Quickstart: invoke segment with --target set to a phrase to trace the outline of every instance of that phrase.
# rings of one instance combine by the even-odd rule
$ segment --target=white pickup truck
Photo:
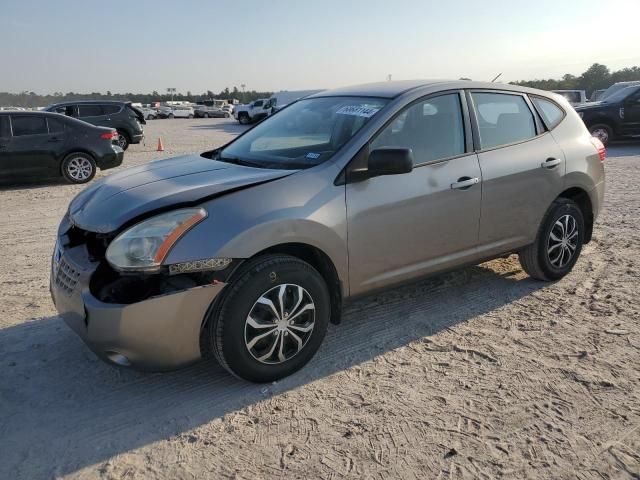
[[[270,99],[258,99],[246,105],[236,105],[233,110],[234,118],[239,121],[240,124],[249,124],[263,119],[271,115],[274,111],[275,102]]]

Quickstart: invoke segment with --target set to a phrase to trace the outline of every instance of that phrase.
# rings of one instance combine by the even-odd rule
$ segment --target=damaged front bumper
[[[122,366],[130,366],[137,369],[158,371],[176,369],[201,359],[200,338],[201,329],[210,305],[226,284],[219,282],[155,296],[129,304],[107,303],[100,300],[93,295],[90,289],[91,278],[97,270],[99,263],[90,261],[86,248],[82,245],[66,249],[57,246],[52,261],[50,287],[52,297],[59,314],[98,356],[108,362]]]

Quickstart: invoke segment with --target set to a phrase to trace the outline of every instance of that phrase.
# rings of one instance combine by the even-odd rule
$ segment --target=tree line
[[[85,99],[106,100],[123,100],[147,104],[158,101],[165,102],[170,100],[189,101],[195,103],[212,99],[237,99],[242,103],[247,103],[259,98],[265,98],[271,96],[273,92],[258,92],[254,90],[243,92],[236,87],[231,89],[227,88],[216,94],[211,91],[204,92],[200,94],[192,94],[189,90],[185,94],[179,93],[171,94],[154,91],[150,93],[112,93],[108,91],[104,93],[99,92],[83,93],[67,92],[56,92],[50,95],[40,95],[34,92],[24,92],[18,93],[0,92],[0,106],[41,107],[60,102]],[[640,80],[640,67],[636,66],[625,68],[612,72],[603,64],[595,63],[579,76],[566,74],[560,79],[543,79],[516,81],[512,84],[547,90],[585,90],[589,97],[596,89],[604,89],[617,82],[626,81]]]
[[[605,89],[616,82],[640,80],[640,67],[636,66],[625,68],[612,72],[603,64],[595,63],[579,76],[575,76],[571,74],[566,74],[560,79],[545,79],[521,81],[512,82],[513,84],[546,90],[585,90],[588,97],[596,90],[601,89]]]
[[[97,92],[86,93],[68,92],[57,92],[47,95],[41,95],[31,91],[25,91],[18,93],[0,92],[0,106],[10,106],[31,108],[36,107],[43,107],[54,103],[81,100],[118,100],[131,101],[135,103],[149,104],[153,102],[180,101],[200,102],[205,100],[218,99],[236,99],[243,103],[247,103],[259,98],[269,98],[273,92],[260,92],[253,90],[244,92],[235,87],[231,89],[226,88],[217,94],[209,90],[200,94],[193,94],[192,92],[168,94],[155,91],[148,93],[113,93],[109,91],[105,93]]]

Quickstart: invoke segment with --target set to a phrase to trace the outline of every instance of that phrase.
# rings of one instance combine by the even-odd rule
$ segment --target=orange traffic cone
[[[160,137],[158,138],[157,151],[164,151],[164,147],[161,139]]]

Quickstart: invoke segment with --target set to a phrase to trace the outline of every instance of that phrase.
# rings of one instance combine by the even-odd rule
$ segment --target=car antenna
[[[502,74],[502,72],[500,73],[495,77],[492,79],[490,83],[494,83]]]

